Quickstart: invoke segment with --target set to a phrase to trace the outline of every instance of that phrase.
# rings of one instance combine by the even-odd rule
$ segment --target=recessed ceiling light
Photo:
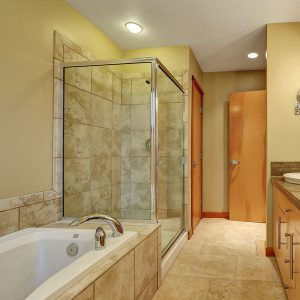
[[[139,33],[143,31],[143,27],[140,25],[136,23],[133,22],[129,22],[125,24],[125,26],[129,32],[130,31],[132,33]]]
[[[254,52],[251,53],[250,52],[247,56],[249,57],[247,58],[254,59],[258,57],[258,53]]]

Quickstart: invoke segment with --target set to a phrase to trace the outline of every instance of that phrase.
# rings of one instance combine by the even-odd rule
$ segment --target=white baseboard
[[[185,244],[188,240],[188,236],[187,232],[185,232],[180,235],[165,255],[162,260],[162,269],[161,274],[162,280],[172,265],[178,255]]]

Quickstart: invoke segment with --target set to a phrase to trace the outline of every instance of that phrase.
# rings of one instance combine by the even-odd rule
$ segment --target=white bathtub
[[[95,244],[94,238],[95,230],[83,229],[63,229],[41,228],[29,228],[0,238],[0,298],[7,300],[20,300],[18,299],[42,300],[55,295],[86,275],[92,268],[95,263],[105,259],[110,254],[135,237],[138,233],[127,231],[121,237],[113,238],[110,232],[107,231],[106,248],[102,250],[94,250]],[[66,253],[66,248],[71,243],[77,243],[79,250],[76,256],[72,257]]]

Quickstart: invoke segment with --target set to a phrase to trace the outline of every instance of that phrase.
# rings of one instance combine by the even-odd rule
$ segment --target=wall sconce
[[[300,90],[297,95],[297,102],[295,106],[295,115],[300,115]]]

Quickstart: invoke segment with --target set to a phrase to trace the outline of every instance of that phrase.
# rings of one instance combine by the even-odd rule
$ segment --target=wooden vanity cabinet
[[[300,216],[300,212],[287,197],[284,193],[280,191],[278,187],[274,186],[273,189],[273,247],[282,278],[287,294],[289,300],[300,300],[300,272],[300,248],[300,230],[299,226]]]

